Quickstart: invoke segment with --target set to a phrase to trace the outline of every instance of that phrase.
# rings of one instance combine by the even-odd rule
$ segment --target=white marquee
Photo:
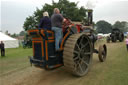
[[[0,43],[2,40],[5,45],[5,48],[15,48],[19,47],[19,43],[18,40],[13,38],[9,36],[4,34],[5,33],[0,32]]]

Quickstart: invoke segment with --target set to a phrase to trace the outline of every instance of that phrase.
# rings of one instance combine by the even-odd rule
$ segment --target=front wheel
[[[99,60],[100,62],[104,62],[106,60],[107,52],[107,47],[104,43],[104,45],[100,45],[99,48],[99,55],[98,53]]]
[[[106,41],[108,42],[106,43],[110,43],[110,37],[107,37]]]

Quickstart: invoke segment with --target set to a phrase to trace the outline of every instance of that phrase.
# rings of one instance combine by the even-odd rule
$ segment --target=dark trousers
[[[5,49],[1,49],[1,56],[5,56]]]
[[[128,44],[126,44],[127,52],[128,50]]]

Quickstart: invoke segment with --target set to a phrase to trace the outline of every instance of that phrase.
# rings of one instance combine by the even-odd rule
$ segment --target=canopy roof
[[[0,32],[0,41],[3,41],[4,45],[5,43],[5,48],[15,48],[19,47],[19,41],[18,40],[13,38],[9,36],[4,34],[5,33]]]
[[[1,32],[0,33],[0,41],[4,41],[11,40],[17,40],[9,36],[4,34]]]

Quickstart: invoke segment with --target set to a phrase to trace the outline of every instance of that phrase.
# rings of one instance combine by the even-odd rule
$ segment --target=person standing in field
[[[125,41],[126,41],[126,46],[128,52],[128,34],[127,37]]]
[[[1,51],[1,56],[5,56],[5,49],[3,41],[2,40],[0,45]]]
[[[1,42],[0,44],[0,51],[1,49]]]

